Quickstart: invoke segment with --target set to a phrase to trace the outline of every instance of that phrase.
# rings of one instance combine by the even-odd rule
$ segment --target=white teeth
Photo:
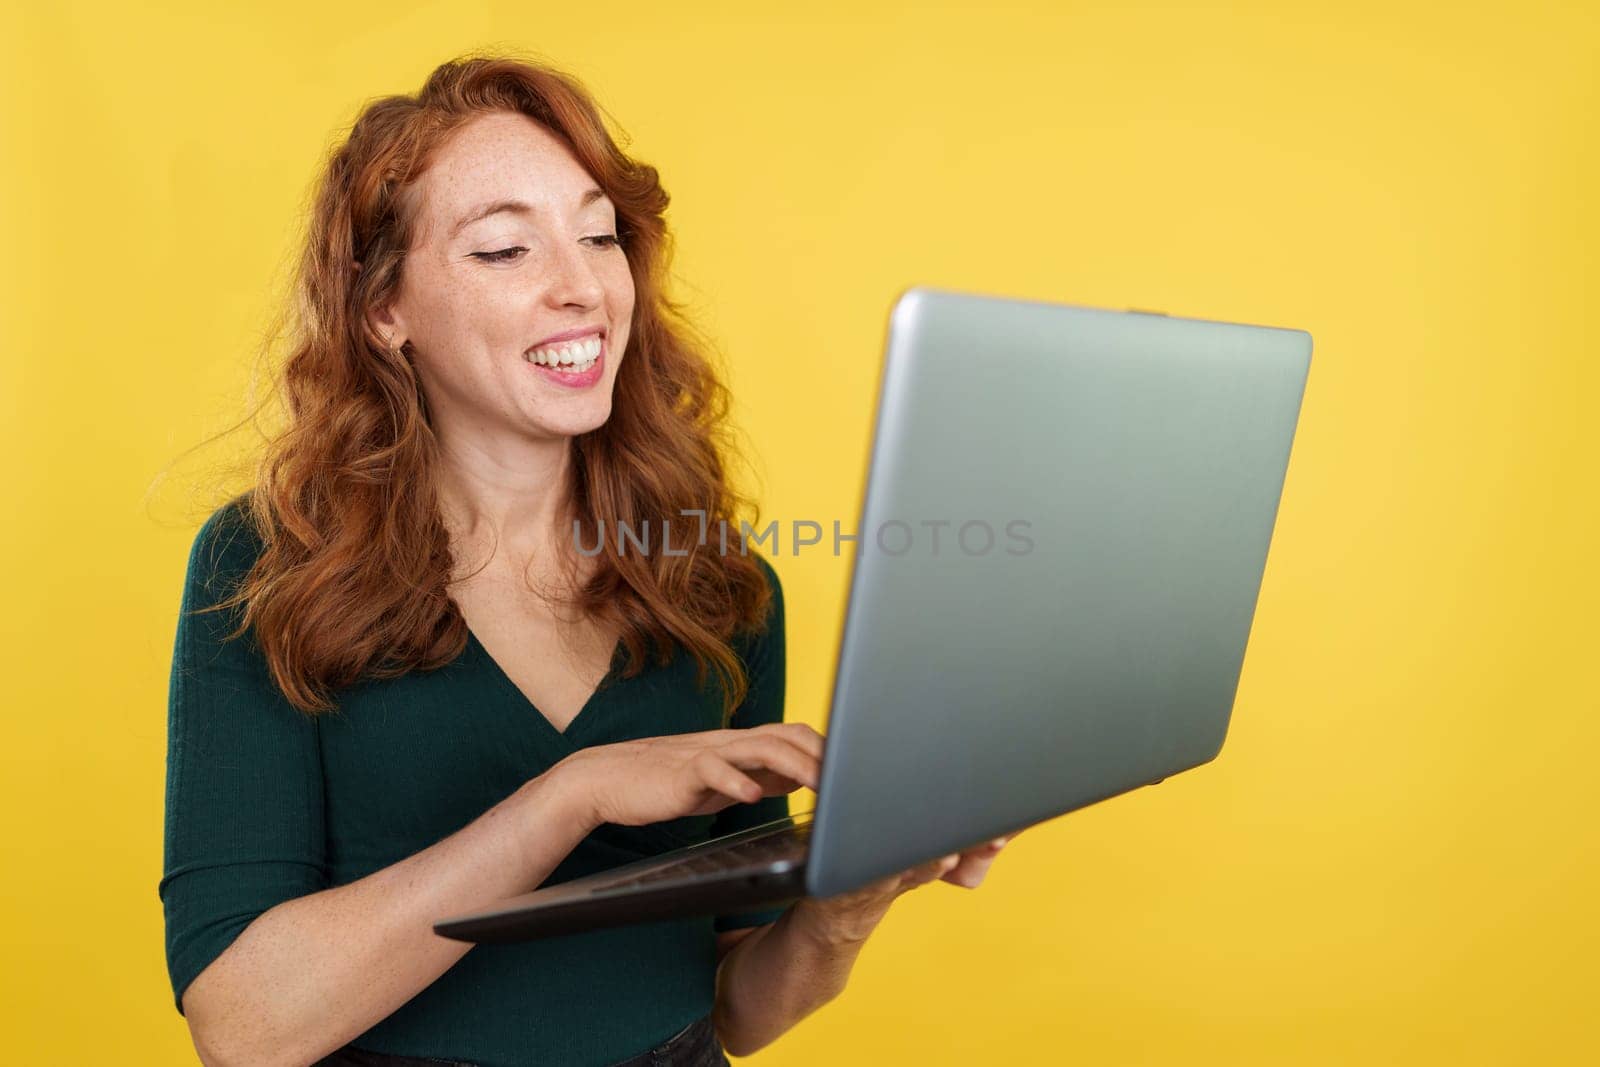
[[[598,357],[602,347],[601,339],[597,336],[591,336],[580,341],[565,343],[534,350],[525,356],[529,361],[548,366],[571,367],[575,369],[584,369]]]

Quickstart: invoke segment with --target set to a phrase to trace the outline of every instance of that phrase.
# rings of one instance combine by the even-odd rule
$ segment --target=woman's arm
[[[979,887],[998,852],[1012,835],[1006,835],[974,848],[926,863],[845,894],[827,898],[801,898],[770,925],[720,933],[713,1022],[724,1048],[734,1056],[747,1056],[765,1046],[842,992],[862,947],[881,921],[893,900],[912,888],[938,879],[970,889]]]
[[[351,883],[289,900],[265,911],[189,985],[183,996],[184,1013],[204,1064],[307,1064],[337,1049],[395,1011],[457,962],[473,946],[433,934],[432,924],[443,917],[473,909],[537,887],[598,823],[566,771],[565,759],[454,834],[404,860]]]
[[[717,969],[713,1022],[720,1041],[731,1056],[748,1056],[770,1043],[843,991],[866,938],[841,938],[807,922],[805,908],[791,907],[774,923],[754,928],[732,945]]]

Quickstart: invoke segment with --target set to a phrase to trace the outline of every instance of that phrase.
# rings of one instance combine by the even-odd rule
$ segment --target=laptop
[[[517,941],[653,920],[776,908],[806,896],[828,897],[1193,769],[1217,757],[1227,733],[1309,370],[1312,338],[1305,331],[1023,300],[920,286],[901,292],[890,312],[864,496],[856,527],[840,522],[852,566],[815,807],[772,823],[526,893],[434,925],[440,936],[480,943]],[[831,528],[812,551],[834,551]]]

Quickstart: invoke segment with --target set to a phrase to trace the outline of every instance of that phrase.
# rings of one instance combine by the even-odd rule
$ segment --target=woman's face
[[[476,118],[457,131],[408,194],[417,225],[405,262],[400,293],[380,319],[387,323],[396,346],[409,339],[435,430],[443,435],[505,431],[528,438],[569,437],[595,429],[609,418],[614,380],[628,339],[635,292],[626,256],[617,243],[615,209],[567,148],[543,127],[521,113],[499,112]],[[579,339],[539,348],[549,337],[579,331]]]

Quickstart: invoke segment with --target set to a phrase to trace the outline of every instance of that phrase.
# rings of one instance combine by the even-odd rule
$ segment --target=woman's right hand
[[[791,792],[803,785],[815,790],[819,783],[824,737],[804,723],[775,723],[746,728],[665,735],[579,749],[558,763],[593,822],[640,826],[685,816],[713,814],[734,804]]]

